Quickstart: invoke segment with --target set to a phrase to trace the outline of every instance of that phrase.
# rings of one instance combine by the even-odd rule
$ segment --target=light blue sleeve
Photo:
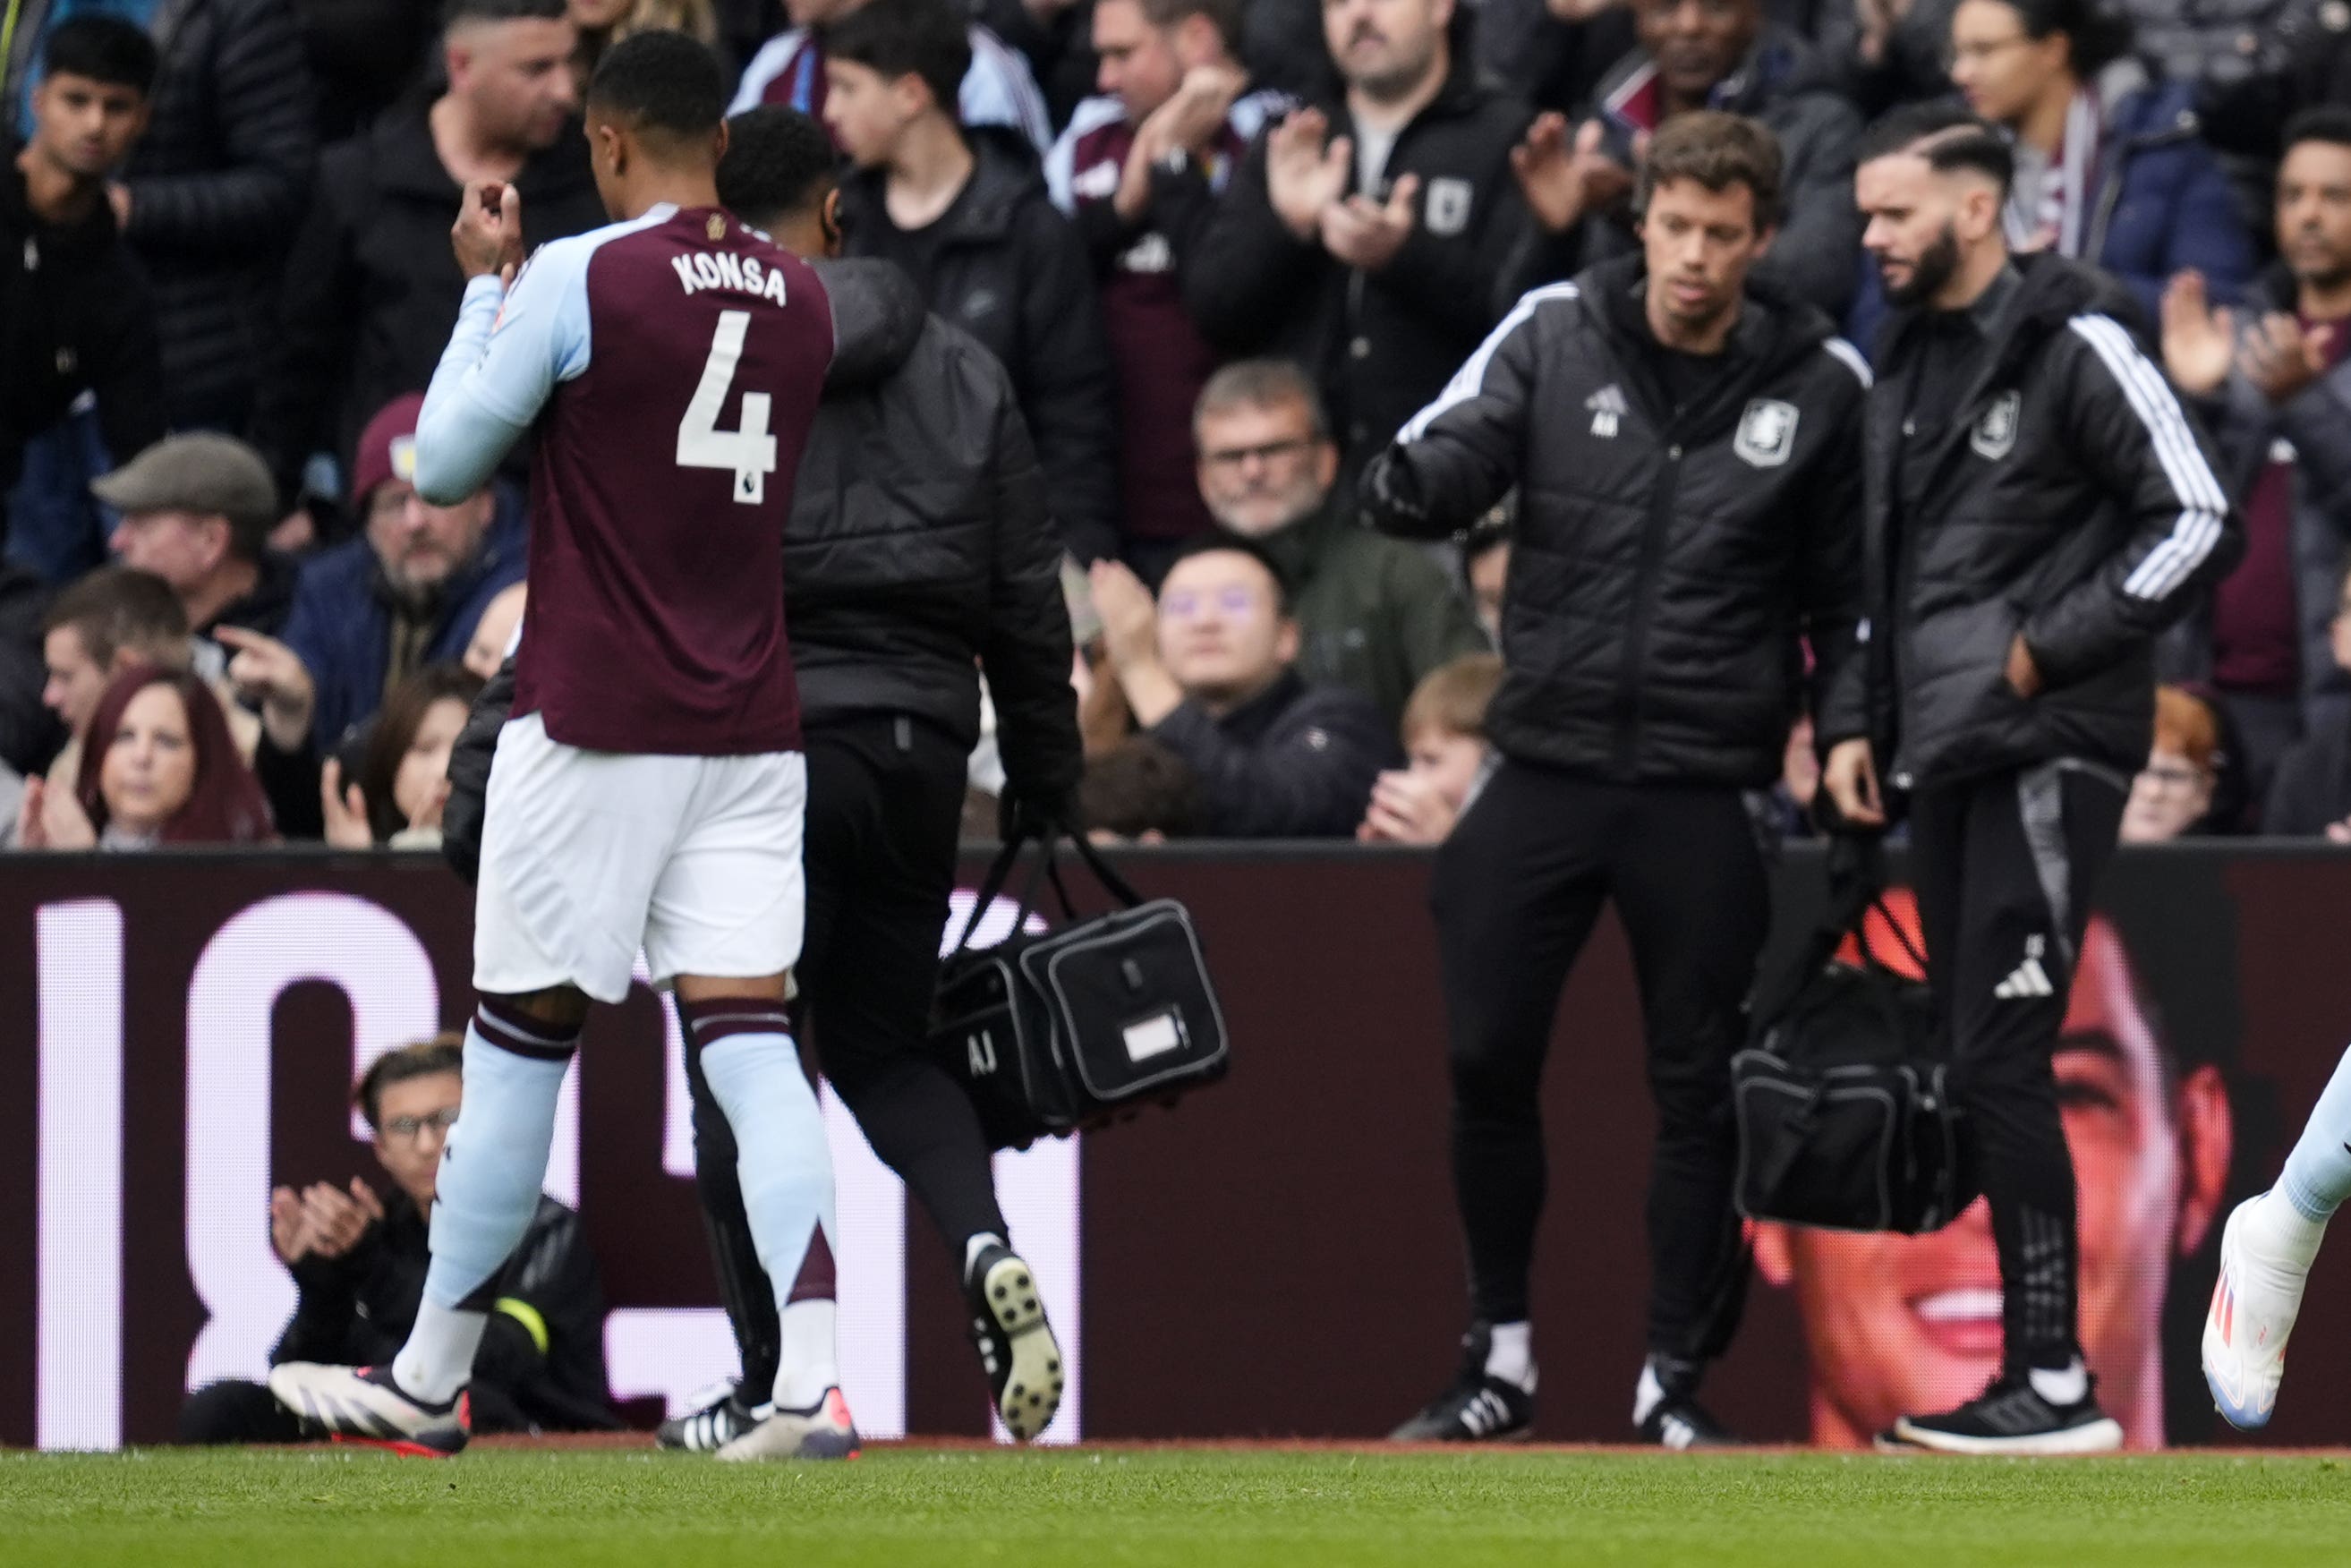
[[[557,384],[583,373],[590,361],[590,322],[586,286],[587,264],[594,247],[559,242],[541,249],[507,292],[496,277],[477,277],[466,287],[455,328],[433,377],[418,423],[415,455],[417,490],[433,505],[455,505],[480,490],[516,441],[533,423]]]

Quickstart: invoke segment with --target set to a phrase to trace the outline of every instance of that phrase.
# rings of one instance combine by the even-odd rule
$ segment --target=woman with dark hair
[[[324,766],[321,787],[328,842],[340,848],[438,848],[441,835],[441,810],[446,799],[449,754],[485,682],[459,664],[430,664],[407,677],[387,697],[359,751],[356,782],[344,786],[340,761],[329,758]]]
[[[2129,21],[2097,0],[1962,0],[1951,16],[1949,57],[1949,77],[1975,111],[2005,129],[2015,142],[2016,173],[2005,218],[2010,244],[2018,250],[2050,250],[2099,266],[2130,287],[2155,322],[2163,285],[2182,270],[2200,271],[2216,296],[2233,301],[2252,278],[2256,266],[2253,244],[2222,168],[2199,137],[2191,84],[2155,80],[2133,53]]]
[[[77,810],[46,811],[36,789],[28,789],[27,806],[20,823],[21,848],[137,850],[165,844],[258,843],[277,838],[262,789],[240,758],[219,703],[201,676],[141,665],[125,671],[108,686],[84,736],[84,762],[76,788]]]

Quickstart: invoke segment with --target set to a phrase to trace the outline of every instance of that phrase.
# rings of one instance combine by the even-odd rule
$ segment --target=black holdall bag
[[[1144,901],[1083,838],[1050,827],[1040,837],[1005,843],[983,883],[956,947],[943,962],[929,1039],[934,1059],[969,1093],[991,1146],[1026,1148],[1037,1139],[1099,1128],[1222,1079],[1228,1066],[1227,1030],[1188,911],[1172,899]],[[997,946],[974,950],[970,939],[1030,842],[1038,851],[1008,936]],[[1061,842],[1067,841],[1120,907],[1100,915],[1079,916],[1055,860]],[[1067,923],[1041,936],[1026,930],[1042,883],[1050,883]]]
[[[1757,999],[1750,1045],[1732,1060],[1732,1079],[1739,1141],[1735,1202],[1747,1218],[1844,1230],[1917,1234],[1941,1228],[1969,1205],[1980,1190],[1962,1155],[1958,1113],[1947,1087],[1948,1065],[1928,986],[1890,968],[1872,951],[1865,927],[1873,910],[1924,973],[1924,959],[1885,906],[1877,846],[1840,846],[1831,866],[1858,847],[1863,864],[1832,879],[1831,910],[1792,968]],[[1861,954],[1858,965],[1840,962],[1835,955],[1850,933]]]

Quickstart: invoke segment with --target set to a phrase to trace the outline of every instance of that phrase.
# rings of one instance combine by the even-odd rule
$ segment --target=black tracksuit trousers
[[[1740,790],[1720,785],[1609,784],[1515,760],[1503,762],[1439,852],[1433,890],[1448,1031],[1454,1102],[1453,1163],[1477,1317],[1493,1322],[1529,1318],[1529,1274],[1546,1176],[1538,1087],[1565,979],[1606,901],[1613,900],[1629,937],[1642,999],[1649,1079],[1659,1119],[1646,1211],[1652,1274],[1649,1344],[1655,1355],[1694,1365],[1720,1354],[1736,1325],[1748,1270],[1732,1198],[1736,1134],[1729,1066],[1744,1036],[1743,1007],[1769,926],[1769,889],[1756,835]]]
[[[799,988],[799,1028],[811,1037],[821,1070],[882,1161],[902,1178],[941,1231],[961,1278],[966,1243],[974,1234],[1008,1234],[992,1186],[991,1153],[967,1094],[924,1053],[957,852],[967,748],[920,720],[879,714],[825,723],[806,734],[809,792],[805,848],[807,905],[803,955],[795,971]],[[772,1283],[759,1265],[741,1197],[732,1129],[708,1090],[689,1036],[687,1067],[694,1104],[697,1187],[710,1235],[724,1301],[742,1353],[745,1388],[763,1399],[778,1371],[779,1326]]]
[[[1911,867],[1939,1020],[1950,1051],[1953,1095],[1965,1114],[1963,1156],[1971,1160],[1989,1201],[2002,1281],[2005,1365],[2011,1372],[2069,1366],[2078,1353],[2077,1301],[2079,1272],[2075,1178],[2052,1068],[2095,882],[2114,851],[2128,783],[2102,768],[2054,762],[1917,790],[1910,808]]]

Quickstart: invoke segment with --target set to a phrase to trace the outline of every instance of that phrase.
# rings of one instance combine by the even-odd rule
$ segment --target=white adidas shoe
[[[810,1409],[797,1411],[778,1409],[744,1433],[716,1449],[716,1458],[725,1462],[743,1462],[775,1459],[822,1460],[857,1458],[862,1445],[841,1390],[834,1386]]]
[[[2219,1275],[2202,1337],[2201,1360],[2206,1380],[2220,1413],[2237,1429],[2251,1431],[2265,1427],[2273,1415],[2283,1375],[2284,1351],[2299,1311],[2310,1265],[2274,1253],[2269,1247],[2258,1206],[2285,1200],[2273,1192],[2248,1200],[2231,1212],[2222,1233]]]
[[[444,1404],[434,1405],[417,1400],[402,1390],[392,1377],[390,1367],[359,1368],[305,1363],[287,1363],[272,1368],[266,1382],[272,1394],[288,1411],[324,1429],[337,1441],[366,1444],[416,1457],[449,1458],[465,1448],[470,1437],[469,1399],[464,1389]]]

